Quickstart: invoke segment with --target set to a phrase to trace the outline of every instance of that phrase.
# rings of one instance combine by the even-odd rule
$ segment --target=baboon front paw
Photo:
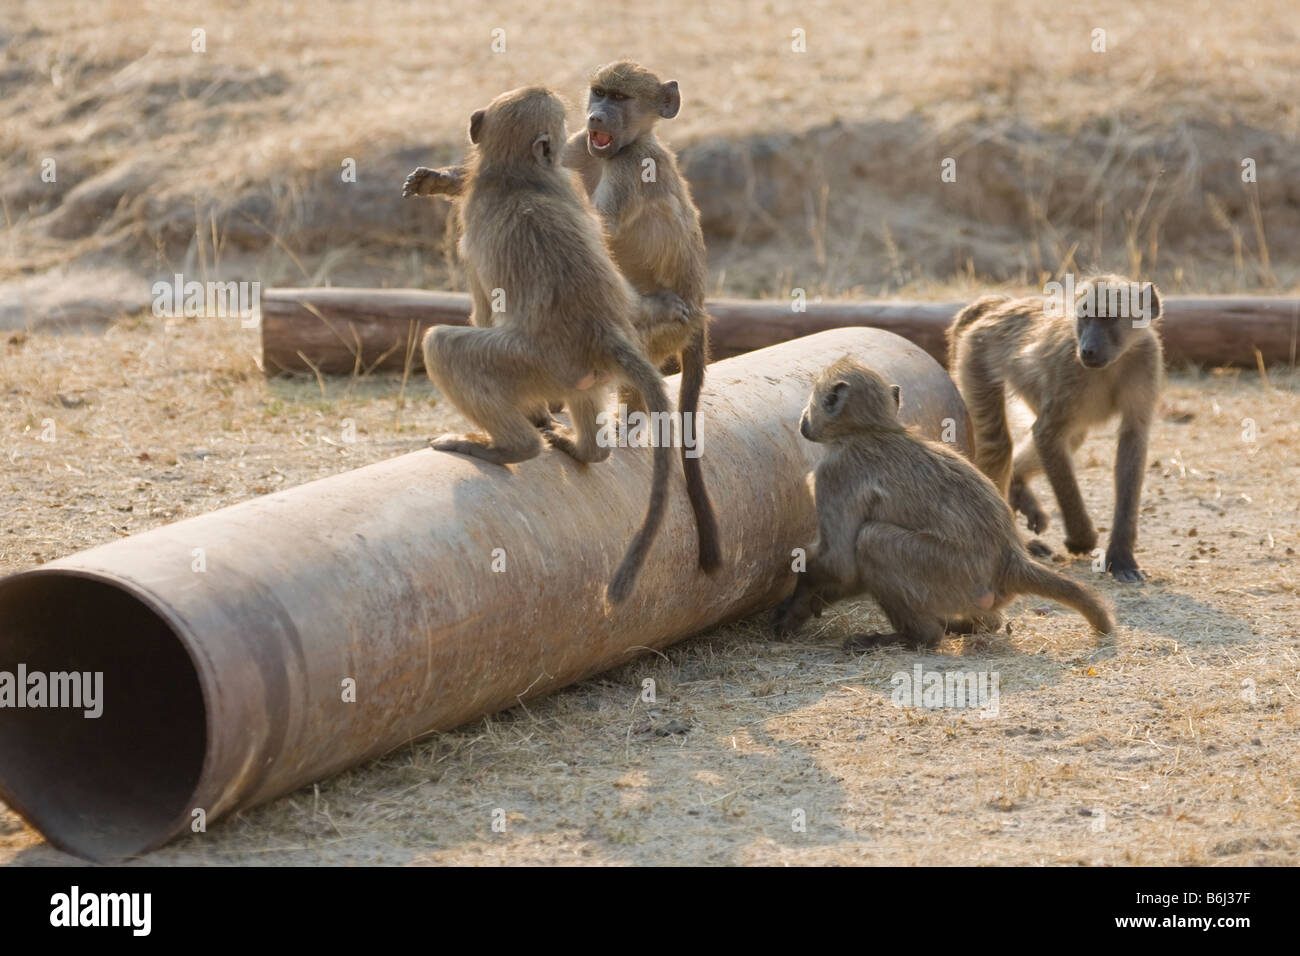
[[[1090,554],[1096,546],[1097,540],[1096,531],[1090,530],[1084,534],[1067,536],[1064,543],[1068,551],[1073,554]]]
[[[1139,568],[1131,553],[1108,553],[1106,560],[1107,567],[1114,579],[1122,583],[1141,583],[1145,580],[1146,576]]]
[[[450,192],[455,178],[441,171],[422,166],[417,168],[409,174],[403,185],[402,194],[404,198],[433,195]]]
[[[772,630],[775,636],[786,637],[795,634],[811,614],[808,603],[796,588],[796,592],[786,599],[774,609],[772,616]]]
[[[1046,513],[1039,508],[1034,508],[1025,512],[1027,528],[1034,534],[1040,534],[1048,528],[1049,524],[1049,519]]]
[[[421,166],[412,171],[405,179],[402,189],[403,198],[422,195],[422,188],[429,177],[434,171],[430,168]]]

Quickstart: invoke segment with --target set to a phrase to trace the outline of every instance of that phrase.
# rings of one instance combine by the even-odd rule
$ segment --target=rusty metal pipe
[[[726,550],[726,566],[709,578],[695,571],[695,527],[678,472],[664,526],[628,602],[613,611],[603,605],[605,586],[641,516],[650,481],[651,455],[646,448],[616,449],[607,462],[585,468],[555,451],[508,469],[425,450],[276,493],[64,558],[0,580],[0,672],[102,672],[102,717],[67,708],[0,708],[0,796],[57,846],[80,856],[107,861],[149,850],[186,831],[200,809],[209,823],[225,813],[265,801],[408,742],[555,689],[656,648],[772,605],[790,585],[791,550],[812,539],[816,520],[805,480],[820,451],[797,434],[797,419],[818,370],[849,353],[904,387],[904,419],[937,438],[950,418],[959,447],[968,441],[965,408],[943,369],[921,349],[886,331],[856,328],[825,332],[713,365],[700,411],[704,458]],[[346,682],[355,681],[355,702],[347,701]]]

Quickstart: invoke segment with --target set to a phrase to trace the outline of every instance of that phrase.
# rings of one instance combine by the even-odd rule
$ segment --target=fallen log
[[[709,577],[695,571],[696,533],[680,473],[675,471],[665,522],[628,601],[614,610],[604,604],[605,587],[644,510],[653,462],[648,448],[617,448],[605,463],[583,467],[554,450],[509,469],[426,449],[249,501],[88,550],[0,580],[0,674],[101,674],[101,691],[75,708],[30,705],[0,709],[0,797],[58,847],[98,861],[138,854],[225,814],[266,801],[433,731],[449,729],[774,604],[792,586],[791,551],[812,541],[817,521],[805,478],[821,451],[798,434],[798,418],[816,373],[846,353],[862,358],[903,388],[903,420],[968,452],[965,407],[944,370],[917,346],[879,330],[844,328],[716,364],[698,415],[705,465],[722,535],[725,565]]]
[[[377,369],[421,369],[420,336],[433,324],[466,324],[470,309],[469,296],[457,293],[346,288],[292,289],[269,289],[260,299],[264,367],[268,373],[317,371],[330,374],[358,374]],[[964,303],[811,301],[801,313],[782,301],[712,299],[707,304],[714,320],[710,333],[714,358],[721,359],[833,328],[870,327],[893,331],[923,348],[942,363],[946,360],[945,329]],[[1295,365],[1300,327],[1300,298],[1259,296],[1165,296],[1165,315],[1159,326],[1168,364],[1256,367],[1258,363]]]

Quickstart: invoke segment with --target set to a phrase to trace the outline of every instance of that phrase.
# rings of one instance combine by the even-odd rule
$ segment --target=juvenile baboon
[[[1030,530],[1039,534],[1049,521],[1026,482],[1037,470],[1045,471],[1063,514],[1068,551],[1087,554],[1095,548],[1098,536],[1085,508],[1071,460],[1090,429],[1119,414],[1120,424],[1115,463],[1115,507],[1105,566],[1118,581],[1132,583],[1143,579],[1133,554],[1150,427],[1162,379],[1162,346],[1152,323],[1162,314],[1159,293],[1151,282],[1140,285],[1114,275],[1100,275],[1084,282],[1059,316],[1047,316],[1044,297],[983,296],[960,312],[948,330],[950,368],[973,419],[976,463],[1026,519]],[[1005,403],[1007,389],[1020,396],[1035,414],[1032,437],[1013,457]]]
[[[540,453],[540,440],[529,414],[556,401],[568,406],[574,429],[550,426],[544,433],[551,444],[583,462],[603,461],[611,451],[600,443],[597,415],[606,405],[608,384],[624,383],[637,390],[652,413],[671,413],[661,375],[644,355],[630,320],[637,295],[610,259],[591,208],[557,158],[565,137],[564,105],[545,88],[529,87],[506,92],[471,117],[469,133],[474,149],[466,169],[464,199],[460,207],[461,244],[476,303],[487,301],[488,289],[503,289],[507,307],[490,326],[434,326],[422,342],[429,377],[460,410],[488,435],[446,435],[430,443],[437,450],[459,452],[501,464],[526,460]],[[654,449],[653,482],[647,514],[608,588],[610,601],[625,600],[661,523],[672,457],[670,444],[659,442]]]
[[[943,445],[920,438],[898,422],[901,391],[873,371],[845,357],[820,374],[800,421],[801,435],[828,448],[814,471],[813,490],[820,530],[794,592],[777,610],[773,621],[778,634],[793,631],[828,603],[864,592],[878,601],[895,632],[855,637],[855,645],[898,641],[933,648],[946,631],[996,630],[1003,623],[999,609],[1020,593],[1038,594],[1066,604],[1081,613],[1095,629],[1108,633],[1114,625],[1096,594],[1030,559],[1020,540],[1011,511],[992,483],[958,454]]]
[[[659,119],[677,116],[681,100],[676,81],[661,82],[651,71],[629,61],[618,61],[597,69],[590,79],[587,127],[571,135],[562,157],[562,164],[576,170],[603,220],[614,261],[647,303],[632,318],[651,361],[661,367],[676,358],[682,373],[678,404],[679,414],[698,432],[697,412],[708,358],[708,315],[703,306],[707,281],[707,253],[695,205],[672,152],[658,141],[653,128]],[[721,548],[715,513],[704,482],[699,451],[683,443],[682,460],[688,494],[697,525],[699,566],[708,573],[722,565]],[[453,167],[437,170],[420,167],[408,176],[403,195],[459,196],[463,187],[463,168]],[[643,410],[636,396],[623,389],[619,399],[631,410]]]

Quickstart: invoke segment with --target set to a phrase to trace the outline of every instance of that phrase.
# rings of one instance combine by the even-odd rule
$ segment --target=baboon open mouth
[[[606,132],[591,130],[589,134],[590,141],[593,146],[598,149],[604,149],[609,147],[612,143],[613,139],[612,135]]]

